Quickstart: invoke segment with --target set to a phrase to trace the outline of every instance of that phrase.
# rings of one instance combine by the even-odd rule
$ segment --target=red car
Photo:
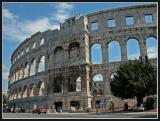
[[[42,113],[46,114],[47,112],[47,108],[36,108],[38,109],[34,109],[32,110],[32,114],[37,113],[39,114]]]

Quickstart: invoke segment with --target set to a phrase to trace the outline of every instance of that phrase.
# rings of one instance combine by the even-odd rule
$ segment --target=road
[[[127,113],[97,113],[99,114],[93,113],[56,113],[40,114],[24,113],[2,113],[2,118],[5,119],[42,119],[40,118],[47,119],[64,119],[79,118],[84,119],[88,118],[92,118],[97,119],[95,118],[101,119],[105,119],[109,118],[107,119],[116,118],[114,119],[119,118],[117,119],[124,118],[122,119],[131,118],[152,118],[157,119],[158,117],[157,118],[157,113],[155,112],[129,112]]]

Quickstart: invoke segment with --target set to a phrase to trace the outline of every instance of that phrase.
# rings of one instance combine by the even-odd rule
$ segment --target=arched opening
[[[36,42],[33,42],[32,50],[33,49],[36,47]]]
[[[27,97],[27,87],[26,84],[23,88],[23,97],[22,95],[23,98]]]
[[[62,86],[63,81],[63,77],[57,76],[59,77],[55,77],[55,79],[53,81],[53,85],[54,89],[53,87],[53,93],[61,93],[62,91],[63,86],[62,88],[63,84]]]
[[[56,62],[60,62],[63,61],[63,48],[60,46],[59,46],[55,48],[54,53],[54,59]]]
[[[92,45],[91,48],[91,58],[92,64],[102,64],[102,49],[100,44],[96,43]]]
[[[70,43],[68,48],[69,52],[68,50],[69,55],[69,58],[74,58],[79,57],[80,53],[80,43],[78,42],[73,42],[71,43]]]
[[[42,38],[40,42],[40,45],[43,45],[44,43],[44,38]]]
[[[77,93],[79,91],[81,91],[81,77],[78,77],[76,81],[76,89]]]
[[[38,83],[39,95],[40,96],[44,95],[44,82],[41,81]]]
[[[25,65],[24,74],[24,78],[28,76],[29,74],[29,66],[28,61]]]
[[[19,69],[17,67],[16,74],[16,81],[20,80],[19,79]]]
[[[22,91],[20,86],[18,89],[18,98],[21,98],[21,91]]]
[[[27,54],[29,51],[29,46],[27,46],[26,51]]]
[[[15,99],[19,98],[18,97],[18,91],[16,87],[15,92]]]
[[[30,92],[29,97],[30,97],[34,96],[34,92],[35,86],[32,82],[32,84],[30,84]]]
[[[14,89],[13,94],[13,100],[16,99],[16,94]]]
[[[68,91],[71,92],[76,92],[76,86],[77,76],[74,76],[73,74],[72,78],[69,78],[68,81]]]
[[[23,77],[23,65],[21,65],[19,77],[19,79],[22,79]]]
[[[32,59],[30,69],[30,76],[35,75],[36,63],[36,59]]]
[[[38,72],[44,71],[45,69],[45,56],[42,56],[40,59],[38,66]]]
[[[127,54],[128,60],[132,60],[139,59],[140,53],[139,45],[137,40],[135,39],[129,39],[127,42]]]
[[[149,37],[146,39],[146,43],[147,53],[148,58],[157,58],[157,40],[153,37]]]
[[[93,96],[99,96],[103,95],[103,75],[99,74],[97,74],[93,76]]]
[[[113,41],[109,43],[108,46],[108,50],[109,62],[121,61],[121,52],[119,42],[115,41]]]

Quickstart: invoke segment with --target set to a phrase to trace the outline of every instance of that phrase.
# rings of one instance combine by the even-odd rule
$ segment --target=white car
[[[144,111],[144,107],[135,107],[133,110],[133,111],[138,112],[143,112]]]

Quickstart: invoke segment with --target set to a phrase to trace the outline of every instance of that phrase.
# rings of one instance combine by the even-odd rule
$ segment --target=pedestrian
[[[19,106],[18,111],[19,113],[21,110]]]
[[[60,107],[60,113],[62,113],[62,107]]]
[[[18,110],[18,107],[16,106],[15,111],[17,114]]]
[[[124,102],[124,111],[127,112],[128,112],[128,103],[126,102]]]
[[[76,104],[76,110],[80,109],[79,108],[78,104],[77,106]]]
[[[114,110],[114,102],[111,101],[110,104],[110,108],[109,108],[113,114]]]
[[[13,107],[11,107],[11,112],[13,112]]]
[[[56,110],[55,104],[54,106],[53,104],[52,109],[54,112],[54,113],[58,112]]]
[[[99,104],[97,102],[96,107],[96,113],[100,112],[99,111],[98,108],[99,108]]]

